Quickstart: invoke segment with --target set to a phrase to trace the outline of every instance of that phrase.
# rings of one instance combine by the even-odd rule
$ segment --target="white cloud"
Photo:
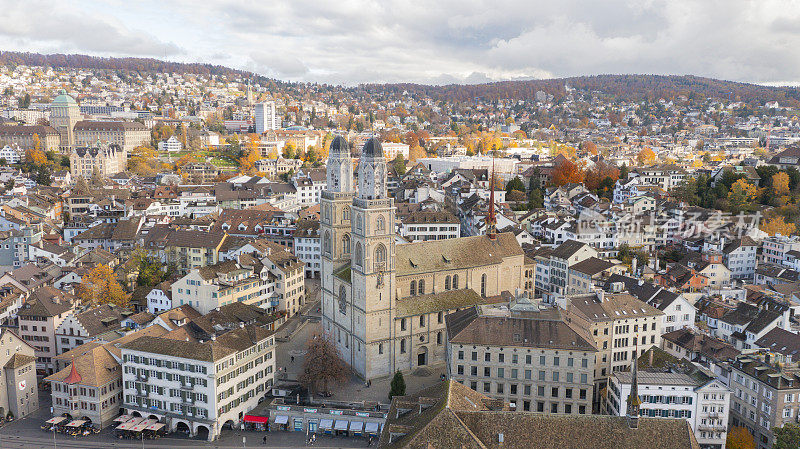
[[[115,0],[84,0],[66,7],[54,1],[36,0],[36,4],[9,0],[0,29],[0,34],[27,50],[63,48],[78,52],[129,55],[172,55],[186,61],[206,61],[252,69],[269,76],[286,79],[354,84],[364,82],[471,82],[609,73],[693,74],[734,80],[765,82],[800,82],[800,2],[789,0],[608,0],[601,2],[590,0],[441,0],[433,2],[426,0],[274,0],[258,2],[227,0],[149,0],[133,4]]]
[[[131,56],[171,56],[184,53],[175,43],[165,42],[146,32],[129,28],[113,17],[105,17],[69,7],[67,3],[37,0],[15,1],[0,1],[0,8],[3,12],[3,19],[0,23],[0,35],[13,40],[15,44],[30,49],[46,49],[50,51],[75,52],[84,52],[94,54],[109,54]],[[17,48],[4,48],[8,50],[17,50]]]

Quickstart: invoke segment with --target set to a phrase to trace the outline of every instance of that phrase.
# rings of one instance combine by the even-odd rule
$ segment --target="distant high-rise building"
[[[280,129],[280,120],[277,115],[275,103],[272,100],[267,102],[259,103],[255,105],[255,119],[256,133],[261,134],[268,130]]]
[[[79,106],[73,97],[69,96],[63,88],[59,94],[53,101],[50,108],[50,125],[57,130],[61,137],[60,148],[62,152],[69,152],[75,145],[75,140],[73,131],[75,125],[82,117]]]

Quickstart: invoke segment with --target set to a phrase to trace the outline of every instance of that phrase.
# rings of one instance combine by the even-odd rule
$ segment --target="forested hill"
[[[470,85],[449,85],[439,86],[408,84],[372,84],[363,86],[366,90],[374,92],[387,91],[394,93],[406,91],[411,94],[416,93],[439,100],[450,101],[459,101],[511,99],[529,100],[534,99],[537,91],[543,91],[558,98],[567,94],[565,86],[580,90],[594,91],[623,100],[656,100],[662,98],[669,100],[683,95],[695,99],[716,98],[721,100],[742,101],[752,105],[762,106],[768,101],[777,101],[784,106],[800,107],[800,90],[792,87],[774,87],[713,79],[687,75],[680,76],[644,75],[597,75],[555,79],[497,82],[493,83]]]
[[[396,96],[406,92],[440,101],[456,102],[491,101],[502,99],[533,100],[538,90],[562,99],[567,93],[565,86],[580,90],[596,92],[621,100],[656,100],[662,98],[669,100],[683,95],[695,99],[715,98],[721,100],[742,101],[752,106],[761,106],[770,101],[777,101],[783,106],[800,107],[800,89],[791,87],[773,87],[685,75],[681,76],[641,75],[600,75],[556,79],[509,81],[470,85],[366,84],[354,89],[350,88],[327,86],[330,91],[340,89],[361,94],[385,95]],[[292,90],[303,89],[304,83],[291,83],[274,80],[246,71],[213,64],[169,62],[151,58],[125,58],[99,57],[76,54],[45,54],[7,51],[0,51],[0,66],[24,65],[63,68],[134,71],[227,76],[237,78],[249,78],[275,88],[292,86]]]
[[[107,57],[98,57],[76,54],[45,54],[7,51],[0,51],[0,66],[7,66],[20,65],[62,68],[113,70],[172,73],[187,73],[205,75],[217,75],[250,77],[256,75],[250,72],[228,68],[224,66],[198,63],[182,63],[166,61],[150,58],[125,57],[121,58]]]

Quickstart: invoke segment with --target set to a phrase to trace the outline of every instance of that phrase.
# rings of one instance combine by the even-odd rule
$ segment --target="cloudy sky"
[[[471,83],[498,80],[556,77],[610,73],[688,74],[769,84],[797,84],[800,80],[800,0],[642,0],[634,1],[612,0],[326,0],[123,0],[0,0],[0,49],[52,53],[81,53],[105,56],[142,56],[185,62],[207,62],[245,69],[286,80],[355,84],[367,82]]]

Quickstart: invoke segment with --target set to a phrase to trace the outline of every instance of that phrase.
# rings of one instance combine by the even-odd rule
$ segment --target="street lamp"
[[[53,434],[54,449],[57,449],[56,436],[56,428],[55,424],[52,426]]]

